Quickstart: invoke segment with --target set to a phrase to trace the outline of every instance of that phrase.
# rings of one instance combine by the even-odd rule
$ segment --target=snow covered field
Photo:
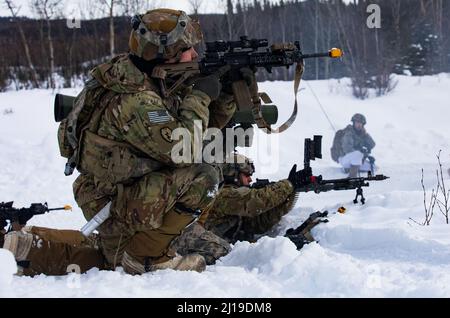
[[[121,272],[100,272],[94,269],[84,275],[63,277],[11,277],[15,266],[6,251],[0,249],[0,296],[5,297],[450,297],[450,228],[437,208],[430,227],[421,227],[408,218],[422,222],[424,216],[421,168],[425,169],[425,185],[430,192],[435,185],[436,154],[441,150],[445,171],[450,165],[450,74],[428,77],[398,77],[398,87],[388,96],[361,101],[352,98],[347,80],[313,81],[301,84],[299,117],[292,128],[280,136],[270,136],[279,139],[279,154],[269,160],[264,155],[254,156],[258,178],[285,179],[293,163],[303,163],[303,140],[317,134],[324,135],[323,147],[324,159],[312,162],[313,172],[329,179],[346,177],[330,157],[329,151],[334,133],[314,98],[311,87],[319,98],[337,129],[345,127],[355,112],[361,112],[368,117],[367,129],[377,143],[373,153],[381,172],[391,177],[388,181],[371,184],[365,191],[366,206],[353,205],[354,191],[345,191],[316,194],[301,194],[297,206],[270,235],[253,244],[244,242],[236,244],[230,254],[203,273],[164,271],[133,277]],[[75,177],[66,178],[63,174],[65,160],[59,156],[56,137],[57,124],[53,120],[53,93],[45,90],[0,93],[0,201],[15,200],[16,207],[47,201],[52,208],[70,203],[75,207],[73,212],[57,212],[33,218],[30,224],[48,227],[78,229],[86,222],[73,199],[71,184]],[[321,225],[312,232],[320,242],[311,244],[298,251],[290,241],[282,237],[287,228],[297,226],[311,213],[318,210],[336,211],[341,205],[347,208],[347,214],[332,214],[329,223]],[[280,122],[288,118],[293,103],[292,82],[267,82],[260,85],[280,108]],[[78,90],[68,89],[60,92],[74,95]],[[446,187],[450,188],[449,176],[445,174]]]

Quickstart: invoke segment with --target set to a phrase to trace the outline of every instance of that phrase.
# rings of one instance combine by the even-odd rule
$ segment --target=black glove
[[[304,169],[299,171],[297,171],[297,165],[295,164],[291,170],[289,174],[288,179],[291,183],[293,185],[294,189],[298,189],[310,183],[310,177],[312,176],[312,172],[311,168]]]
[[[211,99],[212,100],[216,100],[219,96],[220,92],[222,89],[222,85],[218,74],[211,74],[211,75],[197,79],[195,80],[193,89],[201,91],[208,95]]]

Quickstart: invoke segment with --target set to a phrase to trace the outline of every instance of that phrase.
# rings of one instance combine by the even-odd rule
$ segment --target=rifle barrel
[[[327,57],[330,57],[330,53],[328,52],[324,53],[320,53],[308,54],[303,54],[302,53],[301,58],[305,59],[310,58]]]

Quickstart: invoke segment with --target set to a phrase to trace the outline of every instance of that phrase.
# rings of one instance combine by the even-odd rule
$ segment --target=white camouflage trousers
[[[366,172],[371,171],[371,167],[370,162],[366,159],[363,164],[363,161],[364,155],[362,152],[358,151],[355,151],[348,153],[342,157],[339,158],[339,162],[345,170],[346,169],[350,169],[351,166],[360,166],[359,171],[364,172]]]

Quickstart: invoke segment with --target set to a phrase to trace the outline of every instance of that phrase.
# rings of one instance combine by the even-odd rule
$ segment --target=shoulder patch
[[[167,110],[153,110],[155,111],[150,111],[147,113],[150,123],[158,125],[167,123],[174,120],[173,119],[172,116],[169,114]]]
[[[166,142],[172,143],[173,142],[172,137],[172,129],[168,127],[164,127],[160,130],[161,136]]]

